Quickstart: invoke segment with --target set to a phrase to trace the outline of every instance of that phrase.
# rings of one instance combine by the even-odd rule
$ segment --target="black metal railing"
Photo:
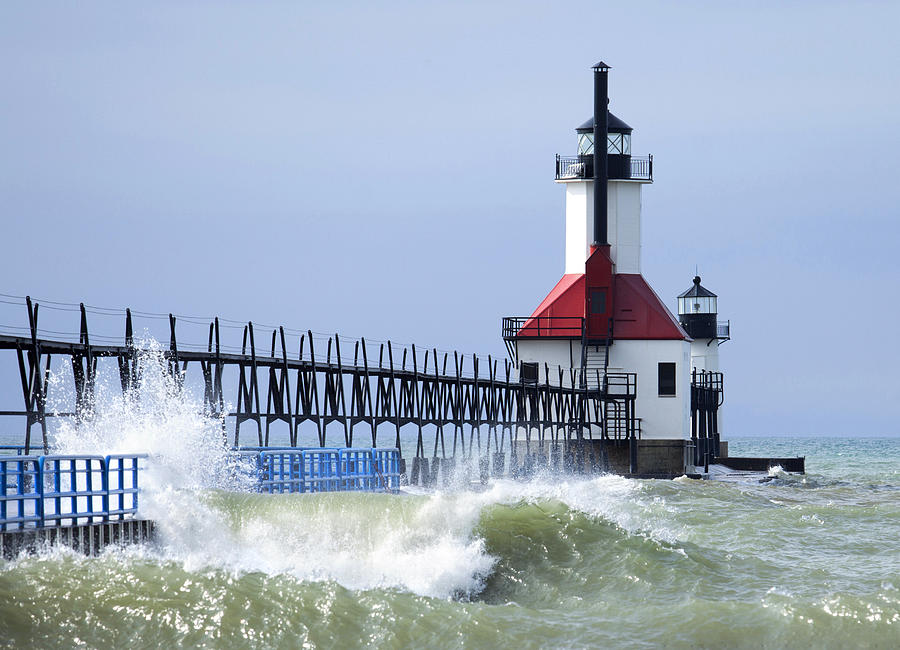
[[[637,373],[608,373],[606,376],[606,394],[610,396],[619,397],[631,397],[637,395]]]
[[[632,437],[638,440],[642,439],[642,419],[635,417],[629,417],[625,402],[613,401],[605,403],[604,416],[604,435],[607,439],[616,440],[630,440]]]
[[[631,174],[630,178],[634,180],[645,180],[652,181],[653,177],[653,158],[651,154],[646,157],[631,157]]]
[[[587,171],[587,165],[577,157],[564,157],[557,154],[556,159],[556,180],[564,179],[585,178]]]
[[[561,156],[557,154],[555,176],[556,180],[587,178],[593,173],[592,166],[580,157],[573,157]],[[653,181],[653,158],[651,154],[645,157],[631,157],[631,167],[629,179]]]
[[[691,376],[691,403],[692,409],[717,409],[724,401],[724,376],[722,372],[716,372],[693,369]]]
[[[544,316],[542,317],[503,317],[502,322],[502,335],[505,341],[521,337],[558,338],[581,337],[583,329],[583,317],[551,317]]]
[[[698,371],[696,368],[692,370],[691,379],[691,383],[692,387],[703,388],[719,391],[723,391],[723,373],[702,370]]]
[[[722,322],[722,321],[717,322],[717,338],[719,339],[730,340],[730,320]]]

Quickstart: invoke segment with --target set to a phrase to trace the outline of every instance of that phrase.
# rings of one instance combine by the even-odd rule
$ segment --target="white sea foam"
[[[94,454],[143,453],[149,456],[145,472],[141,478],[143,488],[149,492],[175,487],[184,488],[241,487],[234,474],[223,432],[222,421],[205,415],[202,401],[170,375],[159,345],[155,340],[147,339],[138,344],[143,351],[138,354],[139,382],[128,394],[122,394],[116,378],[100,375],[95,386],[96,396],[89,415],[80,421],[61,418],[51,440],[52,452],[67,454],[87,453]],[[55,375],[51,382],[51,390],[64,383]]]
[[[410,497],[354,494],[273,496],[252,497],[235,507],[238,517],[229,523],[221,510],[210,506],[203,517],[196,517],[190,503],[178,503],[186,495],[177,492],[167,493],[172,511],[180,513],[164,522],[170,552],[193,570],[206,565],[225,567],[231,570],[289,574],[305,580],[332,580],[352,589],[396,588],[428,596],[445,597],[479,592],[495,563],[478,534],[478,524],[484,509],[492,505],[557,500],[574,509],[609,520],[626,529],[653,535],[672,536],[665,526],[654,532],[646,531],[646,508],[652,511],[660,505],[651,501],[634,508],[635,482],[613,476],[586,480],[522,483],[506,480],[495,481],[482,492],[463,491]]]

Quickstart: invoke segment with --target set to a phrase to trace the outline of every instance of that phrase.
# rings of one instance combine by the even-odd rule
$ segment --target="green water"
[[[483,491],[398,496],[359,494],[265,496],[212,490],[162,489],[145,499],[145,513],[161,522],[161,538],[155,546],[111,550],[98,558],[86,558],[58,549],[0,564],[0,644],[12,647],[492,647],[531,648],[554,647],[863,647],[900,647],[900,439],[732,439],[732,455],[806,455],[808,475],[801,477],[779,474],[766,483],[631,480],[607,476],[588,480],[546,479],[528,483],[498,481]]]

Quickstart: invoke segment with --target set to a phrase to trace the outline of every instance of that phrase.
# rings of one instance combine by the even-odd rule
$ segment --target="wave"
[[[255,495],[218,491],[196,492],[177,489],[155,495],[155,507],[170,514],[158,519],[161,557],[179,562],[193,571],[212,566],[232,571],[290,575],[305,581],[333,581],[352,589],[396,588],[424,596],[469,599],[486,592],[491,599],[507,591],[503,586],[513,571],[535,572],[541,566],[562,566],[588,554],[588,546],[605,541],[613,545],[629,539],[654,540],[654,533],[634,510],[635,502],[621,499],[622,493],[635,489],[624,479],[607,477],[590,481],[523,485],[507,481],[496,482],[483,492],[436,493],[431,495],[393,495],[342,493],[315,495]]]
[[[679,535],[666,524],[670,519],[664,499],[641,499],[642,484],[611,475],[582,480],[545,476],[526,484],[502,480],[477,493],[465,491],[401,497],[349,494],[317,495],[252,495],[234,470],[224,437],[222,420],[204,416],[203,401],[169,372],[168,364],[155,340],[141,341],[139,384],[122,395],[115,375],[98,378],[92,412],[82,420],[62,421],[53,434],[53,450],[65,453],[146,453],[149,457],[142,478],[141,515],[157,522],[159,560],[180,562],[186,568],[216,567],[229,571],[290,575],[304,581],[333,581],[351,589],[396,588],[424,596],[471,598],[488,588],[490,594],[504,591],[494,569],[512,566],[529,552],[501,543],[510,525],[537,545],[549,544],[547,525],[557,527],[553,534],[564,542],[574,525],[592,531],[584,540],[594,535],[637,535],[671,542]],[[579,521],[559,528],[568,508]],[[51,380],[58,401],[63,379],[55,375]],[[556,561],[538,553],[546,561]]]

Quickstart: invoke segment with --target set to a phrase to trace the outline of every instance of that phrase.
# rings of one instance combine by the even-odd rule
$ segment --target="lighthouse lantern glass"
[[[607,140],[607,154],[631,155],[631,135],[620,133],[609,133]],[[593,134],[589,133],[580,133],[578,136],[578,155],[592,155],[594,151]]]
[[[593,154],[593,135],[589,133],[585,133],[583,134],[579,134],[578,141],[578,151],[579,155],[589,155]]]
[[[717,314],[717,297],[711,297],[687,296],[689,297],[678,298],[678,310],[680,315],[691,314]]]
[[[607,154],[630,155],[631,153],[631,138],[630,134],[616,133],[608,133]]]
[[[608,133],[607,153],[614,154],[622,154],[622,134],[618,133]]]

